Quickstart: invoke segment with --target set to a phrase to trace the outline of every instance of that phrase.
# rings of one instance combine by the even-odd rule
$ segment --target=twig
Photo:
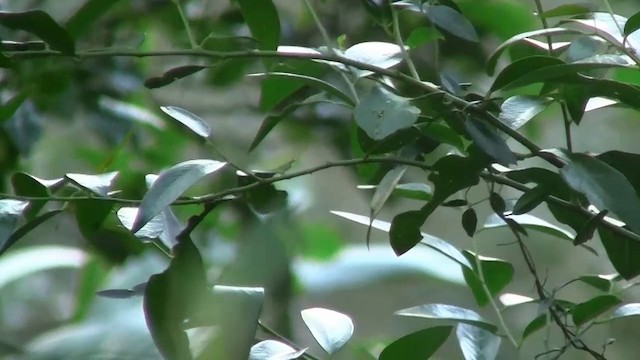
[[[420,81],[420,77],[414,64],[408,52],[405,47],[400,30],[399,24],[398,13],[394,6],[390,6],[391,10],[393,25],[393,33],[395,38],[396,44],[400,47],[403,57],[412,76],[415,80]]]
[[[189,22],[180,4],[180,0],[172,0],[178,11],[180,17],[182,21],[190,44],[192,49],[195,49],[199,47],[192,32],[190,27]]]

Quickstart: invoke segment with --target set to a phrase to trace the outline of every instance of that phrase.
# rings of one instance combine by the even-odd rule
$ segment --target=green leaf
[[[635,190],[622,173],[599,159],[583,154],[568,154],[570,162],[560,170],[560,175],[567,185],[576,191],[585,195],[590,202],[599,210],[609,210],[615,214],[635,232],[640,234],[640,201]]]
[[[288,345],[275,340],[264,340],[252,346],[250,350],[249,360],[271,360],[275,359],[282,360],[290,360],[297,359],[305,353],[307,349],[296,350]]]
[[[550,28],[525,32],[516,35],[501,44],[487,60],[487,71],[488,75],[492,76],[494,75],[496,66],[500,56],[508,47],[514,44],[528,39],[533,37],[572,34],[581,33],[579,31],[558,27],[556,28]]]
[[[33,10],[22,12],[0,12],[0,25],[13,30],[22,30],[31,33],[35,35],[44,41],[54,50],[58,50],[64,54],[71,55],[75,54],[75,46],[74,41],[66,30],[62,27],[49,15],[45,12],[41,10]]]
[[[388,26],[392,23],[392,19],[391,6],[390,1],[386,0],[361,0],[361,2],[369,14],[372,16],[376,23],[384,27]]]
[[[467,206],[468,204],[467,200],[461,199],[454,199],[442,203],[441,206],[448,207],[460,207]]]
[[[461,323],[457,325],[456,331],[456,335],[465,360],[492,360],[496,358],[501,344],[501,338],[494,333],[477,326]]]
[[[280,77],[294,80],[308,86],[314,87],[331,95],[351,106],[356,106],[355,102],[346,94],[331,84],[316,77],[299,74],[283,72],[269,72],[267,73],[250,74],[249,77],[274,78]]]
[[[314,338],[323,349],[330,355],[334,353],[344,346],[353,334],[354,328],[352,320],[346,315],[329,309],[321,308],[310,308],[301,311],[302,318],[305,324],[310,331]]]
[[[546,18],[578,15],[580,14],[589,13],[597,10],[597,6],[593,4],[585,3],[576,3],[574,4],[566,4],[560,5],[550,9],[543,12],[541,16],[543,16]]]
[[[397,187],[399,182],[407,169],[407,166],[398,166],[387,172],[378,185],[370,203],[371,217],[374,218],[378,215],[387,200]]]
[[[608,293],[612,289],[613,283],[614,278],[618,276],[617,274],[607,275],[601,275],[582,275],[577,279],[599,290]]]
[[[280,22],[278,13],[276,8],[271,0],[237,0],[243,17],[253,36],[259,43],[259,49],[264,50],[276,50],[278,46],[280,38]]]
[[[444,39],[443,35],[433,27],[425,27],[419,27],[412,30],[408,37],[405,41],[405,43],[409,48],[414,49],[431,42]]]
[[[398,359],[415,360],[420,360],[430,358],[448,338],[452,330],[452,326],[436,326],[411,333],[398,339],[386,346],[380,354],[379,360],[394,360]]]
[[[5,123],[9,119],[10,119],[29,97],[29,92],[25,90],[19,92],[15,95],[5,102],[0,107],[0,123]]]
[[[11,177],[11,182],[16,195],[24,196],[39,197],[45,198],[50,196],[49,187],[55,187],[59,185],[63,182],[63,178],[52,180],[44,180],[23,172],[16,172]],[[47,202],[46,200],[36,201],[38,200],[31,200],[24,212],[25,219],[33,219]]]
[[[391,194],[392,195],[398,196],[410,199],[428,201],[432,196],[432,190],[430,186],[426,184],[422,183],[405,183],[396,185]],[[358,185],[357,188],[366,190],[371,189],[377,189],[377,185]]]
[[[449,127],[441,124],[435,123],[428,123],[424,124],[419,124],[413,125],[416,127],[426,136],[435,140],[443,144],[448,144],[453,146],[460,150],[464,150],[464,143],[462,137]]]
[[[89,30],[93,25],[97,23],[97,20],[110,10],[113,6],[119,2],[119,0],[87,0],[66,22],[64,27],[71,36],[76,39],[84,35],[90,34]]]
[[[576,304],[572,311],[572,318],[575,325],[580,326],[594,319],[615,306],[621,303],[621,300],[615,296],[611,295],[601,295],[582,303]]]
[[[426,17],[437,26],[453,35],[468,41],[477,43],[479,41],[477,33],[470,21],[460,13],[450,7],[442,5],[437,5],[433,6],[424,7]]]
[[[194,133],[203,138],[208,138],[211,133],[211,129],[207,122],[198,116],[184,109],[178,107],[172,106],[163,106],[159,108],[165,113],[184,125],[188,128]]]
[[[636,12],[635,14],[630,17],[629,17],[624,26],[623,32],[625,36],[628,36],[639,29],[640,29],[640,12]]]
[[[158,214],[148,222],[139,230],[134,234],[136,237],[144,239],[154,239],[159,237],[165,229],[164,214]],[[117,210],[117,216],[121,223],[129,230],[131,230],[140,208],[135,207],[123,207]]]
[[[75,185],[81,188],[89,191],[101,197],[106,197],[108,194],[114,180],[118,175],[118,171],[94,175],[70,173],[66,174],[65,178]]]
[[[420,232],[420,228],[426,220],[427,216],[423,210],[414,210],[410,211],[404,212],[395,216],[392,221],[389,234],[391,245],[396,255],[400,256],[408,251],[421,241],[424,238]]]
[[[22,238],[32,230],[52,217],[59,213],[63,210],[52,210],[34,218],[23,225],[13,232],[0,246],[0,256],[5,252],[18,241]],[[0,214],[0,216],[4,217],[4,214]]]
[[[602,38],[619,49],[631,47],[637,51],[640,45],[640,38],[635,34],[631,34],[625,38],[621,31],[626,26],[627,18],[616,14],[611,14],[607,12],[592,12],[587,18],[577,19],[568,19],[563,22],[570,23],[573,27],[582,31],[586,34],[595,35]],[[625,41],[625,46],[622,45]]]
[[[274,184],[262,184],[253,189],[244,192],[241,196],[250,206],[255,212],[262,214],[267,214],[286,208],[288,204],[288,193],[285,191],[277,189]],[[246,186],[256,182],[255,178],[239,171],[236,172],[239,186]],[[266,179],[274,176],[276,174],[272,172],[261,172],[253,171],[254,176]]]
[[[512,280],[514,272],[514,268],[510,263],[500,259],[480,256],[466,250],[462,252],[472,266],[472,269],[463,267],[463,275],[468,286],[471,290],[478,305],[483,307],[489,303],[481,278],[484,279],[485,284],[492,296],[496,295],[506,287]],[[479,276],[478,261],[482,270],[482,278]]]
[[[474,311],[456,306],[444,304],[427,304],[400,310],[394,313],[397,315],[421,318],[447,320],[476,326],[495,334],[498,330],[496,326],[486,321],[478,314]]]
[[[615,150],[602,153],[595,157],[606,163],[620,172],[625,176],[637,193],[640,192],[640,174],[637,170],[636,164],[640,163],[640,154],[630,153]]]
[[[408,99],[398,96],[380,87],[374,87],[371,92],[364,96],[354,110],[354,117],[357,124],[371,139],[380,140],[402,129],[411,127],[415,123],[421,110],[410,104]]]
[[[342,56],[360,62],[382,68],[390,68],[402,62],[403,61],[402,50],[399,46],[393,43],[383,42],[365,42],[356,44],[347,49]],[[368,70],[354,69],[354,70],[358,77],[364,77],[373,74],[373,72]]]
[[[603,220],[607,214],[609,210],[604,210],[599,213],[595,215],[587,222],[583,228],[578,231],[573,241],[574,245],[578,245],[582,244],[586,242],[592,238],[598,226]]]
[[[629,239],[628,237],[619,235],[601,225],[598,229],[601,241],[605,249],[608,258],[614,268],[624,279],[629,280],[640,274],[640,264],[637,260],[640,256],[640,243],[634,239]]]
[[[464,126],[469,136],[479,148],[494,159],[498,163],[504,166],[508,166],[517,163],[517,159],[504,140],[491,128],[484,123],[474,118],[469,118],[464,122]]]
[[[189,188],[204,177],[224,167],[226,163],[213,160],[203,159],[196,159],[183,162],[175,165],[161,173],[142,200],[138,214],[130,231],[137,233],[142,227],[184,193]]]
[[[5,255],[0,258],[0,289],[13,282],[30,275],[43,271],[48,271],[63,268],[79,268],[86,262],[89,256],[83,251],[79,249],[67,246],[53,245],[40,245],[15,250],[10,253]]]
[[[209,67],[210,66],[192,65],[185,65],[176,67],[166,71],[160,76],[150,78],[144,81],[144,86],[149,89],[154,89],[163,87],[168,85],[178,80],[191,75]]]
[[[546,326],[548,322],[548,314],[544,313],[543,313],[532,320],[525,328],[522,335],[522,341],[523,341],[528,338],[532,334]]]
[[[514,215],[519,215],[527,213],[534,209],[544,201],[549,194],[550,191],[543,185],[539,185],[525,192],[518,200],[514,206],[512,211]]]
[[[0,243],[5,244],[11,237],[17,225],[19,219],[29,203],[24,201],[20,201],[11,199],[2,199],[0,202]]]
[[[621,306],[615,310],[613,312],[607,319],[600,321],[600,323],[607,322],[617,319],[625,317],[636,316],[640,315],[640,303],[632,303],[626,304]]]
[[[518,129],[523,126],[537,115],[547,108],[552,103],[552,99],[547,97],[523,95],[517,95],[509,98],[502,103],[500,110],[499,119],[508,125],[513,129]]]
[[[473,237],[475,233],[477,226],[477,220],[478,222],[476,211],[472,208],[468,208],[462,215],[462,226],[465,231],[469,237]]]

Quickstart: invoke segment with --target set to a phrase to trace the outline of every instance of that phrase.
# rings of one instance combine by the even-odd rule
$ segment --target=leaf
[[[118,171],[94,175],[71,173],[66,174],[65,177],[75,185],[83,189],[85,189],[101,197],[106,197],[108,194],[114,180],[118,175]]]
[[[425,201],[430,199],[432,195],[432,191],[430,186],[426,184],[422,183],[404,183],[396,185],[391,194],[394,195],[410,199],[419,200],[423,200]],[[357,188],[366,190],[371,189],[377,189],[378,185],[358,185]]]
[[[19,154],[25,156],[29,155],[32,150],[39,139],[43,128],[43,120],[38,112],[34,103],[32,100],[28,99],[19,106],[15,112],[4,124],[4,128],[10,140],[18,150]]]
[[[524,227],[527,228],[539,231],[568,240],[573,241],[574,237],[572,232],[552,224],[546,221],[529,214],[524,214],[520,215],[507,215],[506,217],[515,221]],[[482,230],[501,227],[505,227],[508,225],[496,214],[491,214],[484,223]]]
[[[69,34],[76,39],[84,35],[89,35],[89,30],[93,25],[97,23],[97,20],[110,10],[119,0],[87,0],[66,22],[64,26]]]
[[[305,353],[307,349],[296,350],[288,345],[274,340],[264,340],[252,346],[250,350],[249,360],[285,360],[298,359],[301,355]]]
[[[441,124],[435,123],[429,123],[427,124],[419,124],[413,125],[416,127],[426,136],[435,140],[443,144],[448,144],[453,146],[460,150],[464,150],[465,145],[464,144],[462,137],[449,127]]]
[[[412,30],[408,37],[405,41],[405,43],[409,48],[414,49],[431,42],[444,39],[441,33],[433,27],[428,27],[424,26],[422,27],[418,27]]]
[[[4,240],[0,247],[0,256],[5,252],[19,240],[31,231],[41,224],[55,215],[63,211],[64,210],[52,210],[34,218],[30,221],[26,223],[13,232],[9,237]],[[5,222],[5,213],[0,213],[1,221],[3,226]]]
[[[309,329],[315,339],[322,348],[330,355],[334,353],[345,345],[353,334],[354,328],[352,321],[347,315],[328,309],[322,308],[310,308],[301,311],[302,318],[305,324]]]
[[[0,12],[0,25],[13,30],[22,30],[31,33],[35,35],[44,41],[53,49],[68,55],[74,55],[75,51],[75,46],[74,41],[64,28],[59,25],[52,17],[42,10],[32,10],[23,12],[8,12],[4,11]]]
[[[250,205],[251,209],[261,214],[267,214],[286,208],[288,205],[288,193],[282,190],[278,190],[273,183],[269,184],[262,184],[253,189],[244,192],[240,197]],[[239,186],[246,186],[254,183],[257,181],[253,176],[249,176],[241,171],[237,171],[236,174]],[[253,175],[265,179],[273,177],[276,174],[272,172],[266,172],[252,171]]]
[[[560,170],[560,175],[567,185],[576,191],[585,195],[590,202],[599,210],[609,210],[615,214],[635,232],[640,234],[640,201],[635,190],[622,173],[599,159],[583,154],[568,154],[570,162]]]
[[[607,319],[599,321],[600,323],[604,322],[608,322],[620,318],[632,316],[636,316],[640,315],[640,303],[632,303],[626,304],[621,306],[614,311]]]
[[[614,278],[618,276],[618,274],[612,274],[610,275],[581,275],[578,280],[587,284],[599,290],[608,293],[612,289],[613,283]]]
[[[259,43],[259,49],[264,50],[277,50],[280,38],[280,22],[278,13],[276,8],[271,0],[238,0],[237,3],[239,4],[242,15],[253,36]]]
[[[451,326],[436,326],[411,333],[396,340],[384,348],[378,359],[381,360],[394,360],[398,359],[411,360],[420,360],[430,358],[448,338],[453,327]]]
[[[468,208],[462,215],[462,226],[465,231],[469,237],[473,237],[477,227],[477,216],[475,210],[472,208]]]
[[[359,62],[375,66],[381,68],[390,68],[398,64],[403,61],[402,50],[399,46],[393,43],[383,42],[365,42],[356,44],[347,49],[342,56]],[[354,70],[358,77],[364,77],[373,74],[373,71],[366,70],[354,69]]]
[[[614,268],[624,279],[629,280],[640,274],[640,262],[637,261],[640,255],[640,243],[634,239],[629,239],[628,237],[620,235],[602,226],[598,228],[601,241],[605,249],[608,258]]]
[[[87,253],[79,249],[67,246],[55,245],[39,245],[18,249],[0,257],[0,289],[13,282],[20,280],[24,277],[43,271],[48,271],[63,268],[72,268],[74,269],[82,267],[89,257]]]
[[[139,284],[130,289],[112,289],[97,291],[96,295],[101,297],[117,299],[122,299],[143,296],[147,286],[147,282]]]
[[[546,108],[552,103],[552,99],[547,97],[523,95],[517,95],[509,98],[502,103],[500,110],[499,119],[511,127],[511,128],[516,130],[523,126]]]
[[[391,93],[381,87],[374,87],[361,101],[356,107],[353,114],[357,124],[371,139],[380,140],[402,129],[411,127],[417,119],[420,111],[417,107],[410,105],[409,100]]]
[[[601,295],[582,303],[576,304],[572,311],[572,318],[575,325],[580,326],[597,317],[622,302],[618,297],[611,295]]]
[[[144,83],[144,86],[149,89],[154,89],[163,87],[169,85],[175,81],[191,75],[196,73],[204,69],[209,68],[209,66],[193,65],[185,65],[176,67],[166,71],[160,76],[147,79]]]
[[[586,3],[576,3],[574,4],[566,4],[560,5],[548,10],[544,11],[541,16],[548,18],[566,16],[570,16],[582,14],[592,12],[597,10],[597,7],[592,4]]]
[[[535,302],[536,300],[530,297],[512,293],[504,293],[499,296],[500,301],[505,307],[509,307]]]
[[[397,187],[399,182],[407,169],[407,166],[398,166],[387,172],[378,185],[370,203],[371,217],[374,218],[378,215],[385,203]]]
[[[163,214],[159,214],[154,217],[139,230],[134,235],[139,238],[146,239],[153,239],[158,238],[165,228],[164,219]],[[134,207],[122,207],[117,212],[117,216],[121,223],[129,230],[131,230],[140,208]]]
[[[478,35],[470,21],[458,12],[450,7],[442,5],[436,5],[434,6],[429,6],[424,8],[426,17],[437,26],[445,30],[453,35],[468,41],[477,43],[479,40]]]
[[[518,200],[514,206],[512,213],[515,215],[519,215],[527,213],[534,209],[544,201],[549,194],[549,190],[543,185],[539,185],[526,191]]]
[[[331,84],[318,78],[300,74],[281,72],[270,72],[266,73],[250,74],[249,77],[264,77],[269,78],[276,77],[280,77],[298,81],[306,85],[314,87],[331,95],[345,103],[351,106],[356,106],[355,102],[346,94]]]
[[[482,122],[473,118],[469,118],[464,122],[464,126],[469,136],[479,148],[483,150],[488,155],[492,157],[495,161],[504,166],[508,166],[517,163],[517,159],[504,140],[492,129]]]
[[[586,242],[592,238],[598,226],[604,219],[608,212],[607,210],[604,210],[599,213],[591,218],[580,231],[578,231],[573,241],[574,245],[578,245],[582,244]]]
[[[537,331],[541,329],[547,325],[548,321],[548,313],[543,313],[538,316],[531,321],[527,325],[524,330],[522,336],[522,340],[524,343],[524,340]]]
[[[626,38],[627,35],[628,36],[633,33],[639,29],[640,29],[640,12],[636,12],[635,14],[630,17],[629,17],[624,26],[623,32]]]
[[[487,305],[489,302],[484,286],[486,286],[492,296],[496,295],[506,287],[511,282],[514,272],[514,267],[508,262],[500,259],[480,256],[466,250],[462,252],[472,266],[472,269],[463,267],[463,275],[468,286],[471,290],[478,305],[483,306]],[[480,262],[480,267],[482,270],[482,278],[479,274],[478,262]],[[483,278],[485,285],[482,282]]]
[[[13,116],[16,112],[25,102],[29,96],[29,92],[24,90],[19,92],[15,95],[5,102],[0,107],[0,123],[4,123]]]
[[[211,129],[207,122],[198,116],[184,109],[178,107],[172,106],[163,106],[159,108],[165,113],[184,125],[197,135],[203,138],[208,138],[211,133]]]
[[[5,244],[11,237],[17,225],[18,220],[28,205],[28,202],[10,199],[0,199],[0,243]]]
[[[496,358],[501,344],[501,338],[495,334],[484,329],[476,326],[461,323],[456,326],[456,335],[465,360],[492,360]]]
[[[560,27],[550,28],[525,32],[516,35],[501,44],[487,60],[487,72],[490,77],[494,75],[496,66],[500,56],[508,47],[516,43],[523,41],[532,37],[558,35],[582,33],[578,31]]]
[[[627,18],[616,14],[611,14],[607,12],[594,12],[589,14],[588,18],[584,19],[568,19],[563,22],[569,23],[574,27],[582,31],[586,34],[596,35],[602,38],[611,44],[621,49],[629,47],[637,52],[640,47],[640,38],[639,34],[629,34],[625,39],[621,30],[626,26]]]
[[[217,171],[227,164],[226,163],[213,160],[203,159],[191,160],[180,163],[160,173],[159,177],[153,184],[143,199],[137,216],[131,229],[135,234],[139,230],[154,217],[179,197],[189,188],[205,176]]]
[[[476,326],[495,334],[498,330],[496,326],[487,322],[478,314],[474,311],[452,305],[442,304],[427,304],[405,309],[395,312],[396,315],[422,318],[446,320]]]
[[[63,179],[47,180],[41,179],[26,173],[18,172],[11,175],[11,182],[16,195],[37,197],[41,197],[45,198],[50,196],[49,187],[53,187],[57,186],[63,182]],[[47,202],[46,200],[36,201],[38,200],[31,200],[24,212],[25,219],[33,219]]]

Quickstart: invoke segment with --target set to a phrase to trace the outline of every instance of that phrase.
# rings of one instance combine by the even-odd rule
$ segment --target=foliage
[[[69,320],[21,346],[5,342],[6,352],[32,359],[85,358],[102,348],[112,329],[126,323],[119,332],[137,334],[105,350],[105,356],[151,357],[169,359],[317,359],[346,353],[354,357],[360,345],[364,358],[396,359],[453,358],[446,344],[455,326],[456,355],[469,359],[493,359],[520,351],[534,333],[547,327],[547,336],[536,352],[557,359],[575,350],[603,360],[610,340],[586,338],[592,329],[620,318],[638,316],[640,304],[623,300],[640,272],[640,202],[639,155],[612,148],[601,154],[577,150],[575,129],[587,114],[611,106],[640,110],[640,31],[640,11],[627,18],[604,8],[575,4],[544,10],[536,0],[536,16],[508,1],[482,2],[473,1],[365,0],[342,5],[367,18],[372,27],[364,42],[338,35],[339,30],[307,0],[302,10],[321,40],[307,47],[294,45],[302,35],[292,32],[291,14],[268,0],[239,0],[211,9],[206,1],[127,2],[84,0],[64,23],[44,9],[0,12],[2,87],[0,172],[6,179],[0,201],[0,287],[34,273],[57,268],[75,268],[79,277],[75,308]],[[270,327],[261,314],[267,299],[285,301],[284,314],[294,290],[292,253],[305,253],[304,246],[266,238],[253,254],[239,252],[237,264],[204,257],[211,236],[227,237],[239,244],[246,223],[276,224],[285,217],[288,227],[303,231],[287,181],[335,167],[348,167],[370,193],[368,217],[338,209],[333,214],[368,227],[363,241],[369,247],[374,228],[388,233],[391,250],[403,260],[425,249],[448,265],[427,269],[434,276],[465,284],[478,308],[469,309],[453,298],[448,304],[429,302],[398,310],[397,316],[432,320],[418,330],[370,347],[351,338],[359,332],[350,316],[321,306],[304,309],[299,316],[321,348],[293,341],[288,323]],[[260,81],[260,98],[254,106],[265,117],[245,152],[270,157],[267,143],[281,127],[295,128],[297,118],[319,118],[302,124],[310,133],[331,127],[343,159],[298,169],[255,160],[269,170],[253,170],[227,153],[229,138],[193,110],[158,102],[148,90],[161,91],[189,80],[225,90],[249,81]],[[62,119],[46,127],[50,119],[89,117],[88,145],[78,148],[79,158],[94,168],[80,173],[61,170],[56,179],[41,179],[46,170],[28,166],[31,152],[51,128],[67,126]],[[548,286],[547,276],[530,249],[539,232],[568,241],[561,248],[565,254],[587,250],[593,262],[609,262],[616,274],[589,274],[585,268],[559,287]],[[48,244],[26,247],[21,242],[46,224],[71,214],[87,247]],[[459,226],[470,240],[463,246],[422,231],[423,225],[442,209],[460,210]],[[533,140],[532,125],[548,109],[560,109],[556,120],[564,127],[564,141],[544,149]],[[519,259],[489,257],[477,238],[500,227],[508,230]],[[280,277],[277,284],[243,279],[237,268],[256,261]],[[519,331],[508,321],[509,309],[537,303],[538,311]],[[331,232],[311,229],[325,247],[309,257],[333,257],[342,245],[331,242]],[[566,286],[573,283],[589,284],[596,293],[587,299],[563,300]],[[176,34],[169,46],[134,36],[138,22],[151,22],[148,37]],[[507,291],[517,273],[524,271],[534,295]],[[482,67],[487,83],[449,65],[460,60]],[[389,223],[378,218],[386,208],[407,198]],[[109,276],[131,265],[139,274],[119,282]],[[482,52],[496,36],[502,42],[489,55]],[[123,321],[135,312],[144,312],[144,322]],[[510,14],[490,25],[485,19],[489,14]],[[374,269],[381,274],[399,270],[383,264]],[[323,110],[340,119],[331,123],[320,115]],[[538,214],[541,206],[549,209],[548,219]],[[526,18],[531,27],[510,19]],[[306,141],[298,133],[290,141]],[[334,6],[320,1],[317,9]],[[488,207],[491,214],[479,222]]]

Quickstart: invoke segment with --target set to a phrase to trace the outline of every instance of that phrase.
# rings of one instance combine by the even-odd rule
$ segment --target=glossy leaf
[[[275,77],[280,77],[298,81],[306,85],[314,87],[334,97],[351,106],[355,106],[355,102],[346,94],[331,84],[323,80],[310,76],[292,73],[280,72],[270,72],[266,73],[250,74],[249,77],[264,77],[268,78]]]
[[[31,33],[35,35],[44,41],[54,50],[58,50],[67,55],[73,55],[75,52],[75,46],[74,41],[66,30],[62,27],[48,14],[41,10],[31,10],[23,12],[8,12],[4,11],[0,12],[0,25],[13,30],[22,30]]]
[[[208,66],[194,65],[185,65],[176,67],[166,71],[161,76],[153,77],[148,79],[144,82],[144,86],[149,89],[154,89],[163,87],[168,85],[178,80],[196,73],[204,69],[208,68]]]
[[[142,227],[179,197],[189,188],[204,177],[224,167],[226,163],[213,160],[201,159],[197,160],[191,160],[180,163],[160,173],[159,177],[153,184],[143,199],[137,216],[131,230],[135,233],[141,229]]]
[[[470,21],[457,11],[450,7],[442,5],[435,5],[433,6],[429,6],[424,8],[425,15],[430,21],[440,28],[458,37],[471,42],[478,42],[479,40],[478,35]]]
[[[494,325],[485,321],[480,315],[473,311],[463,308],[451,305],[443,304],[426,304],[397,311],[395,315],[421,318],[436,319],[452,321],[476,326],[495,334],[498,328]]]
[[[510,126],[513,129],[518,129],[523,126],[548,107],[551,103],[552,99],[546,97],[523,95],[516,95],[505,100],[501,105],[499,119]]]
[[[500,259],[480,256],[476,259],[477,255],[469,251],[463,251],[463,255],[467,258],[470,264],[472,264],[472,269],[467,268],[463,268],[463,273],[466,282],[479,306],[486,306],[489,302],[484,286],[488,289],[492,296],[496,295],[506,287],[512,280],[514,273],[514,268],[510,263]],[[482,270],[482,279],[479,274],[478,261]],[[484,285],[481,283],[484,278]]]
[[[640,274],[640,264],[637,260],[640,255],[640,243],[634,239],[630,239],[625,236],[620,235],[602,226],[598,228],[601,241],[605,249],[608,258],[614,268],[624,279],[629,280]]]
[[[515,204],[513,208],[513,214],[518,215],[524,214],[530,212],[542,203],[546,198],[549,194],[549,190],[543,185],[539,185],[535,187],[523,193],[523,194],[518,200]]]
[[[548,321],[548,313],[543,313],[535,318],[527,324],[523,332],[522,337],[522,342],[526,339],[531,335],[537,331],[543,328],[547,325]]]
[[[488,155],[494,159],[498,163],[504,166],[508,166],[517,163],[517,159],[504,140],[491,128],[484,123],[473,118],[469,118],[464,122],[464,126],[469,136],[479,148],[483,150]]]
[[[88,30],[106,13],[115,5],[120,1],[118,0],[86,0],[83,4],[65,23],[64,27],[70,35],[76,39],[84,35],[88,34]]]
[[[459,323],[456,328],[456,335],[465,360],[492,360],[496,358],[501,344],[501,338],[495,334],[482,328],[476,326],[463,323]]]
[[[529,214],[523,214],[521,215],[509,215],[506,217],[512,219],[524,227],[539,231],[568,240],[573,241],[574,237],[573,233],[568,230],[562,228]],[[496,214],[491,214],[484,223],[483,229],[489,229],[501,227],[505,227],[508,225]]]
[[[199,136],[203,138],[208,138],[211,133],[211,129],[207,122],[198,116],[184,109],[178,107],[172,106],[163,106],[159,108],[165,113],[173,118],[185,126],[193,132]]]
[[[297,359],[306,352],[306,349],[297,350],[281,342],[274,340],[264,340],[252,346],[250,350],[249,360],[288,360]]]
[[[163,214],[159,214],[154,217],[139,230],[134,235],[139,238],[148,239],[153,239],[158,238],[165,228],[164,219]],[[117,212],[118,220],[129,230],[131,230],[140,208],[135,207],[122,207]]]
[[[509,307],[535,302],[536,300],[530,297],[518,294],[512,293],[503,293],[498,297],[500,301],[505,307]]]
[[[410,104],[408,99],[393,94],[381,87],[374,87],[371,92],[362,98],[360,103],[356,107],[354,111],[354,117],[357,124],[371,139],[380,140],[402,129],[411,127],[415,123],[421,110]]]
[[[0,256],[18,241],[38,226],[48,220],[52,217],[63,211],[61,210],[52,210],[34,218],[21,226],[17,229],[7,238],[2,238],[3,242],[0,246]],[[3,223],[7,220],[8,224],[12,220],[6,219],[5,221],[5,216],[11,216],[3,212],[0,215],[2,218],[1,222]],[[4,228],[4,224],[2,225]]]
[[[85,189],[101,197],[106,197],[110,190],[114,180],[118,175],[118,171],[94,175],[85,174],[69,173],[65,175],[65,178],[75,185],[83,189]]]
[[[636,12],[635,14],[630,17],[629,17],[624,26],[623,32],[625,36],[628,36],[633,33],[639,29],[640,29],[640,12]]]
[[[465,231],[469,237],[473,237],[477,228],[477,220],[478,222],[476,211],[472,208],[468,208],[462,215],[462,226]]]
[[[415,360],[429,359],[439,349],[449,336],[453,326],[436,326],[417,331],[402,337],[396,340],[384,348],[378,359],[381,360],[394,360],[398,359]]]
[[[572,311],[572,318],[575,325],[580,326],[590,321],[599,316],[613,307],[621,303],[621,301],[618,297],[611,295],[601,295],[584,302],[576,304]]]
[[[394,66],[403,61],[402,50],[399,46],[393,43],[373,41],[375,42],[365,42],[356,44],[347,49],[342,56],[360,62],[382,68],[389,68]],[[355,70],[359,77],[369,76],[374,73],[372,71],[364,70]]]
[[[374,218],[378,215],[387,200],[397,187],[399,182],[408,168],[405,166],[399,166],[387,172],[378,185],[370,203],[370,208],[372,213],[371,217]]]
[[[615,214],[635,232],[640,234],[640,201],[635,190],[622,173],[604,162],[593,157],[583,154],[569,154],[570,162],[560,170],[560,174],[563,179],[572,189],[585,195],[590,202],[599,210],[609,210]]]
[[[604,39],[613,45],[621,49],[624,47],[630,47],[636,51],[640,48],[640,34],[629,34],[625,40],[624,35],[621,31],[626,26],[627,18],[616,14],[611,14],[607,12],[595,12],[589,14],[588,18],[569,19],[565,21],[570,23],[572,27],[576,28],[588,34],[594,34]]]
[[[605,320],[600,322],[606,322],[625,317],[636,316],[640,316],[640,303],[632,303],[626,304],[621,306],[612,312],[612,314]]]
[[[432,195],[432,190],[430,186],[426,184],[422,183],[405,183],[396,185],[391,194],[392,195],[398,196],[410,199],[419,200],[429,200]],[[378,185],[358,185],[357,188],[366,190],[371,189],[377,189]]]
[[[253,36],[259,43],[259,49],[264,50],[276,50],[279,44],[280,36],[280,22],[278,13],[276,8],[271,0],[238,0],[237,3],[239,4],[242,15]]]
[[[348,316],[330,309],[320,308],[310,308],[301,311],[301,315],[304,322],[319,345],[330,355],[334,353],[344,346],[353,334],[354,328],[352,320]]]
[[[613,285],[613,281],[619,274],[613,274],[609,275],[582,275],[577,279],[601,291],[609,293]]]

